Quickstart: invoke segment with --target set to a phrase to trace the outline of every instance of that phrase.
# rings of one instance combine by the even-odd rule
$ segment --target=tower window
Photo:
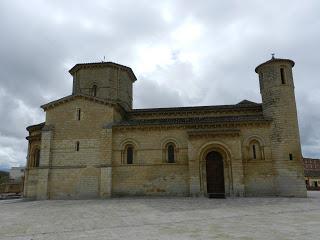
[[[293,160],[293,154],[291,152],[289,155],[289,160]]]
[[[76,144],[76,151],[79,151],[80,145],[79,141],[77,141]]]
[[[127,164],[133,164],[133,148],[132,146],[128,146],[127,149],[126,153],[127,157]]]
[[[286,83],[285,76],[284,68],[280,68],[281,81],[283,85],[284,84]]]
[[[95,98],[97,94],[97,86],[95,85],[93,85],[92,90],[92,94]]]
[[[79,107],[77,110],[77,120],[80,121],[81,117],[81,110]]]

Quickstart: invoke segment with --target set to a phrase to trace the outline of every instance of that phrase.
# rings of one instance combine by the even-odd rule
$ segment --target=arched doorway
[[[224,198],[225,196],[224,172],[223,158],[221,154],[219,152],[215,151],[210,151],[206,156],[206,171],[207,189],[207,193],[209,198]]]

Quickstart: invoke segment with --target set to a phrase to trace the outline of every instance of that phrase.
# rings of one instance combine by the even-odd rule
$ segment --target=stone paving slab
[[[236,198],[218,199],[196,198],[123,198],[103,200],[61,200],[41,201],[5,200],[0,201],[0,239],[17,239],[21,240],[40,239],[127,239],[131,240],[138,239],[252,239],[320,239],[320,192],[308,192],[308,198]]]

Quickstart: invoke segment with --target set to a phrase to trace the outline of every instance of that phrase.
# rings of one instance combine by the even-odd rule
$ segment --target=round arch
[[[252,135],[248,137],[243,141],[243,145],[246,146],[248,146],[249,145],[251,141],[255,140],[259,142],[260,146],[263,147],[265,146],[265,142],[264,140],[261,136],[257,135]]]
[[[174,144],[177,149],[178,147],[179,149],[180,145],[177,139],[176,139],[172,137],[167,137],[161,140],[161,149],[164,149],[165,148],[167,144],[172,143]]]
[[[245,159],[249,159],[250,157],[250,144],[255,141],[256,142],[259,144],[259,147],[258,152],[259,150],[261,155],[260,157],[263,161],[265,158],[265,154],[264,150],[265,146],[265,142],[263,138],[261,136],[257,135],[252,135],[248,137],[243,141],[243,146],[245,151],[244,152]]]
[[[133,139],[129,138],[130,139],[126,139],[120,143],[121,155],[121,163],[124,164],[128,164],[127,153],[127,151],[128,147],[132,147],[131,154],[132,158],[131,156],[130,164],[138,164],[137,155],[137,150],[139,147],[139,145],[137,141]]]
[[[229,196],[233,194],[233,186],[232,163],[232,153],[230,149],[226,144],[216,141],[211,141],[201,146],[198,152],[199,160],[199,171],[200,181],[201,191],[203,195],[207,196],[207,184],[206,161],[206,156],[211,152],[217,152],[221,155],[223,159],[224,171],[224,176],[225,192],[226,196]]]
[[[170,162],[173,163],[179,162],[179,151],[180,145],[178,141],[174,138],[165,138],[161,141],[162,157],[162,162],[165,163],[169,163],[168,154],[167,155],[168,147],[169,145],[173,145],[174,149],[174,162]]]
[[[120,149],[123,150],[125,149],[127,145],[133,145],[134,148],[137,149],[139,148],[139,144],[136,140],[131,138],[128,138],[124,140],[120,143]]]

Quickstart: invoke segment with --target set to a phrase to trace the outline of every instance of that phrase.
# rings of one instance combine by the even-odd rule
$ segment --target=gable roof
[[[137,79],[132,69],[129,67],[119,64],[112,62],[94,62],[92,63],[81,63],[77,64],[69,70],[69,73],[72,75],[80,69],[83,68],[90,68],[105,67],[109,66],[114,67],[116,67],[128,72],[128,73],[130,77],[133,82],[137,80]]]
[[[235,105],[255,105],[256,106],[260,104],[247,100],[245,99],[240,102]]]
[[[57,105],[63,104],[63,103],[71,101],[77,98],[82,98],[91,101],[96,102],[101,104],[110,105],[116,105],[116,102],[112,100],[104,99],[99,98],[88,95],[82,94],[76,94],[74,95],[69,95],[65,97],[59,99],[48,103],[41,106],[45,111],[49,108],[51,107],[55,107]]]
[[[181,107],[160,108],[153,108],[135,109],[131,110],[133,111],[127,112],[131,115],[139,114],[143,113],[144,114],[155,113],[161,113],[180,112],[184,112],[205,111],[215,111],[236,110],[243,110],[247,109],[258,110],[262,110],[262,104],[258,103],[255,103],[247,100],[243,100],[243,101],[237,104],[229,105],[221,105],[201,106]]]

